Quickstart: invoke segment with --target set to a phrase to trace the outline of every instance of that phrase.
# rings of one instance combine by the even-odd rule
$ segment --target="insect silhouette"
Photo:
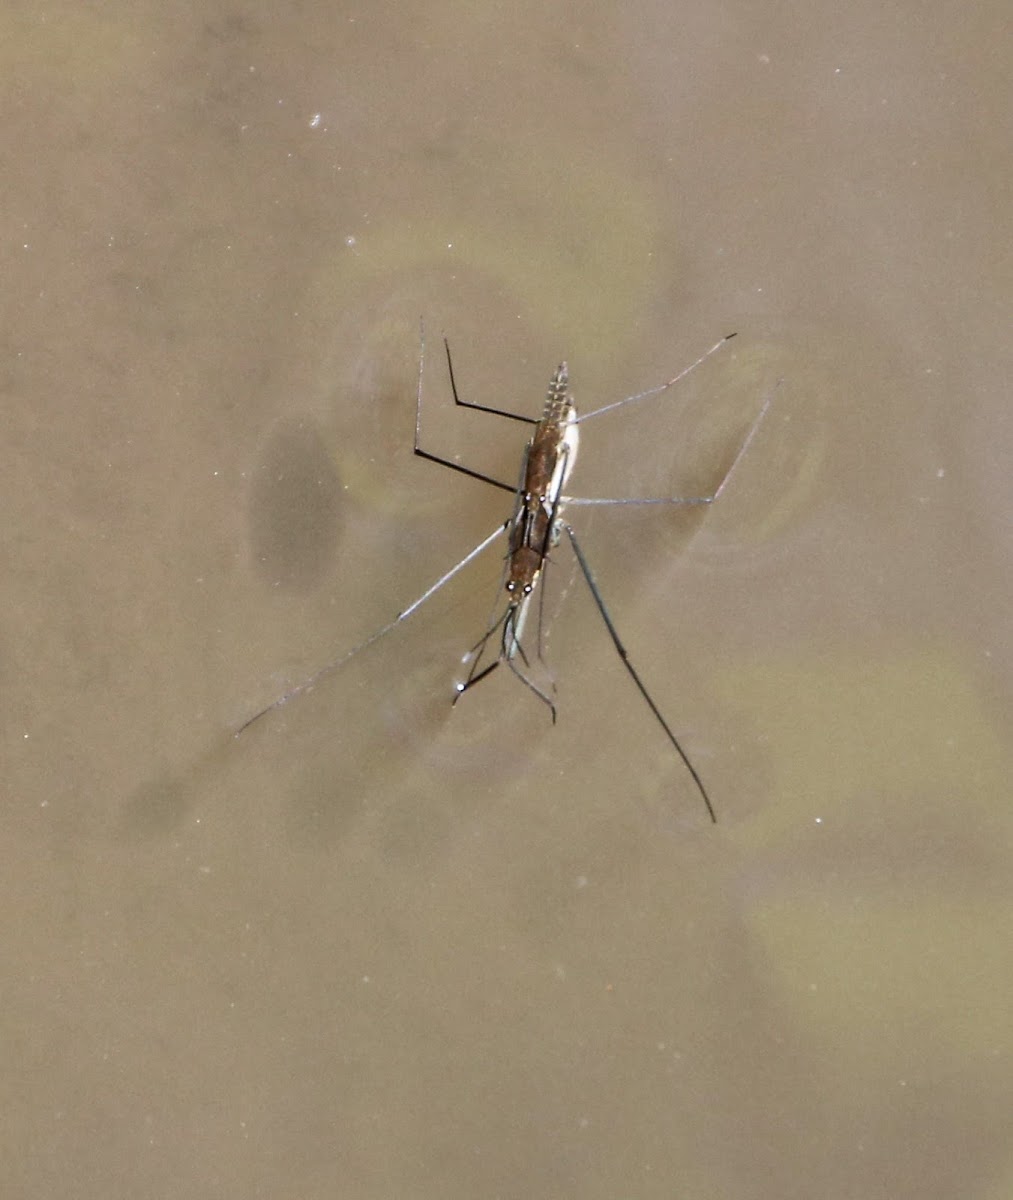
[[[549,709],[554,724],[557,712],[553,696],[530,676],[531,662],[521,640],[529,612],[542,576],[564,533],[622,664],[691,777],[712,821],[716,822],[715,809],[700,776],[648,690],[622,642],[573,527],[563,518],[566,506],[709,505],[719,498],[739,461],[745,453],[769,405],[769,399],[757,415],[717,488],[705,496],[613,499],[568,496],[564,490],[575,465],[581,424],[605,413],[661,393],[673,387],[736,336],[733,332],[719,340],[687,367],[665,383],[578,416],[570,389],[567,363],[561,363],[551,377],[542,416],[538,419],[459,399],[448,342],[443,339],[454,405],[532,425],[534,430],[524,452],[518,485],[509,484],[420,447],[425,335],[421,329],[416,408],[414,454],[514,495],[513,514],[387,624],[246,720],[236,732],[237,737],[259,719],[308,690],[405,621],[504,533],[509,537],[502,584],[507,597],[503,608],[465,658],[471,664],[465,679],[457,685],[453,703],[504,663]],[[539,614],[538,656],[541,660],[541,610]],[[482,665],[491,644],[497,648]]]

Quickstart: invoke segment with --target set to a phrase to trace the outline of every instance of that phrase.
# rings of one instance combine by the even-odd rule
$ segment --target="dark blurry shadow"
[[[247,516],[256,573],[271,586],[299,592],[310,591],[328,574],[336,548],[341,489],[337,472],[318,431],[303,420],[290,420],[281,425],[270,438],[254,474]]]

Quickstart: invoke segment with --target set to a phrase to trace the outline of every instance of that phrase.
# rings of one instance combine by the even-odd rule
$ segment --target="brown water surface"
[[[430,4],[193,6],[8,5],[0,21],[2,243],[0,701],[3,754],[3,1197],[698,1197],[702,1200],[1005,1200],[1013,1193],[1010,729],[1013,631],[1009,40],[1007,5],[663,3],[479,6]],[[420,313],[427,317],[425,445],[512,482],[524,428],[451,406],[439,335],[449,334],[463,396],[536,415],[553,367],[565,356],[584,411],[666,380],[727,331],[740,336],[677,390],[586,424],[574,492],[661,496],[712,488],[765,399],[770,412],[718,504],[704,513],[673,509],[570,510],[624,641],[707,784],[721,820],[716,828],[617,659],[564,545],[551,564],[548,655],[558,682],[559,723],[504,670],[450,709],[451,686],[490,613],[501,562],[492,550],[403,626],[303,696],[232,738],[247,716],[389,620],[510,513],[509,496],[411,456]]]

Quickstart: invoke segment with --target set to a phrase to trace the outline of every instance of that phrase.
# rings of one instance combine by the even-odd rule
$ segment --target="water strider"
[[[524,452],[518,484],[513,486],[420,447],[422,384],[425,350],[424,330],[421,337],[416,410],[414,454],[515,495],[513,514],[385,626],[248,719],[237,731],[237,736],[263,716],[307,690],[403,622],[505,532],[508,536],[503,585],[508,596],[503,610],[464,659],[471,663],[466,679],[458,684],[454,702],[504,662],[549,709],[555,723],[556,711],[554,699],[529,676],[530,662],[521,640],[529,609],[550,555],[564,532],[622,663],[694,781],[712,821],[716,821],[715,810],[700,777],[634,667],[616,629],[573,528],[563,517],[566,505],[642,505],[657,504],[708,505],[718,498],[749,444],[770,402],[765,403],[716,489],[707,496],[617,499],[572,497],[563,492],[577,459],[579,425],[604,413],[663,392],[675,385],[735,336],[731,333],[717,342],[689,366],[667,382],[578,416],[570,390],[567,363],[561,363],[551,378],[542,417],[537,419],[459,399],[448,342],[444,339],[448,370],[455,404],[535,426]],[[484,666],[480,665],[497,630],[499,634],[497,654]],[[541,612],[539,616],[539,659],[541,655]]]

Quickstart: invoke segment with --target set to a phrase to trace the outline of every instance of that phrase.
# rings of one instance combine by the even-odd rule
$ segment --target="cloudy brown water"
[[[0,18],[3,104],[2,613],[4,1115],[0,1167],[4,1197],[641,1197],[1003,1200],[1013,1193],[1010,711],[1013,692],[1008,8],[1001,4],[763,6],[728,3],[474,7],[450,4],[12,7]],[[739,337],[675,392],[586,425],[573,491],[641,496],[711,486],[766,397],[771,411],[719,504],[706,512],[571,510],[622,637],[713,796],[717,827],[626,676],[565,553],[553,565],[549,654],[558,682],[559,724],[504,670],[450,708],[452,685],[491,611],[500,563],[492,551],[398,630],[312,691],[233,738],[245,718],[394,615],[508,515],[509,497],[411,456],[419,313],[428,319],[425,444],[511,480],[525,430],[452,407],[437,338],[449,334],[462,394],[536,415],[554,365],[565,356],[583,410],[667,380],[727,331]]]

